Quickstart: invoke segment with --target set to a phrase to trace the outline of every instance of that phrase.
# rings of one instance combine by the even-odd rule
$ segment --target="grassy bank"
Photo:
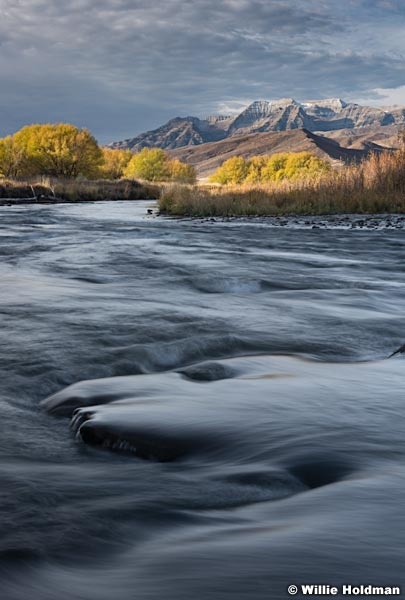
[[[83,201],[120,200],[157,199],[160,193],[160,188],[154,184],[143,183],[133,180],[123,179],[119,180],[98,180],[92,181],[82,180],[59,180],[51,182],[19,182],[7,180],[0,180],[0,201],[6,199],[32,199],[32,201],[49,201],[56,200],[76,202]]]
[[[387,153],[371,156],[359,165],[354,165],[330,172],[316,178],[304,179],[265,184],[224,186],[171,186],[163,189],[159,203],[161,212],[172,215],[187,216],[260,216],[298,214],[380,213],[384,212],[405,213],[405,149],[394,153]]]

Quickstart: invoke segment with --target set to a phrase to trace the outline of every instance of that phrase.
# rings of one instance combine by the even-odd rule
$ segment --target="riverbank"
[[[358,191],[354,190],[348,191],[330,186],[301,188],[283,186],[279,188],[262,186],[225,186],[221,188],[176,186],[164,190],[159,200],[159,209],[162,214],[187,217],[263,217],[280,216],[360,214],[405,213],[405,191],[376,190]]]
[[[59,180],[54,182],[40,183],[19,182],[7,180],[0,180],[0,205],[40,203],[76,202],[91,201],[157,199],[160,193],[160,188],[155,185],[127,179],[119,180],[97,180],[93,181],[65,180]]]
[[[160,211],[168,215],[198,217],[276,216],[299,215],[355,214],[405,213],[405,151],[401,151],[372,156],[360,164],[332,171],[322,176],[304,179],[284,180],[277,182],[215,186],[184,186],[174,185],[163,189],[159,202]]]

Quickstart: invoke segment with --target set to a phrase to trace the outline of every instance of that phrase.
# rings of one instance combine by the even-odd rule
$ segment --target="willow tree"
[[[316,156],[309,152],[304,151],[297,153],[289,153],[285,166],[285,176],[287,179],[314,178],[331,170],[331,166],[329,162]]]
[[[131,151],[127,150],[107,148],[102,148],[103,156],[103,163],[100,168],[100,177],[107,179],[118,179],[122,177],[127,166],[133,155]]]
[[[196,179],[196,173],[194,167],[175,159],[170,159],[170,154],[159,148],[144,148],[139,152],[134,154],[124,171],[125,177],[134,177],[154,182],[165,181],[174,181],[186,183],[195,183]]]
[[[169,177],[169,173],[167,164],[168,160],[166,153],[161,148],[144,148],[138,153],[133,155],[133,156],[124,172],[125,176],[130,177],[138,177],[150,181],[166,181]]]
[[[4,178],[16,179],[24,176],[27,169],[28,162],[26,154],[23,148],[20,147],[15,141],[13,136],[8,136],[0,140],[0,176]]]
[[[190,184],[196,184],[196,173],[195,169],[192,165],[184,163],[177,159],[173,159],[168,162],[168,166],[169,180],[171,181]]]
[[[80,176],[88,178],[98,177],[99,169],[103,162],[103,154],[95,139],[87,129],[80,129],[73,125],[64,123],[58,124],[37,124],[24,127],[13,136],[14,143],[24,153],[25,161],[23,176],[44,175],[63,178],[76,178]]]
[[[226,160],[215,172],[210,178],[211,182],[223,184],[239,184],[245,181],[249,172],[249,163],[241,156],[235,156]]]
[[[252,156],[248,161],[241,156],[235,156],[225,161],[210,177],[210,181],[222,184],[265,183],[286,180],[314,179],[331,170],[330,163],[308,152],[301,152],[297,153],[278,153],[271,155]]]

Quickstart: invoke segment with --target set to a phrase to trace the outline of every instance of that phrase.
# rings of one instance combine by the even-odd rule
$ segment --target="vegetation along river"
[[[350,220],[276,227],[272,220],[209,221],[179,220],[145,215],[149,202],[0,207],[0,411],[0,597],[5,600],[172,600],[285,599],[288,585],[307,583],[404,586],[405,511],[405,360],[401,353],[389,356],[405,342],[405,241],[403,229],[378,218],[370,228],[350,228]]]

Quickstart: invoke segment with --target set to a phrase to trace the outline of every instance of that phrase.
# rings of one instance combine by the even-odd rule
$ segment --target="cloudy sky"
[[[230,113],[257,99],[292,97],[298,100],[336,96],[375,105],[405,103],[405,0],[37,0],[0,0],[0,136],[11,133],[27,123],[65,121],[89,128],[102,143],[129,137],[162,124],[171,117],[191,115],[203,116],[220,112]]]

